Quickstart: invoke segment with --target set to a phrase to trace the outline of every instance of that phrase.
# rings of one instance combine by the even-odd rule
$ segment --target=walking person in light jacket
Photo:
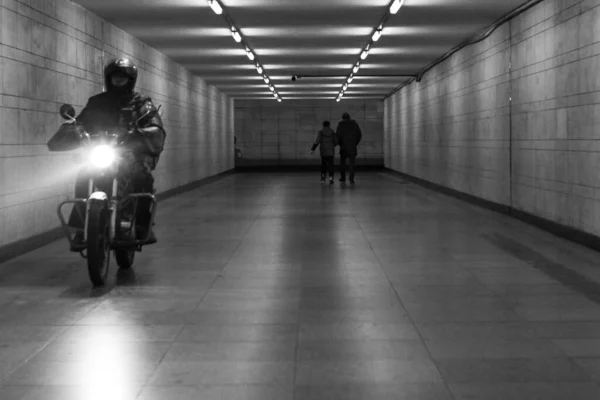
[[[318,133],[314,143],[311,149],[311,155],[315,151],[318,146],[320,146],[321,165],[321,183],[324,185],[327,174],[329,175],[329,184],[334,184],[334,163],[335,147],[337,144],[337,138],[335,132],[330,127],[330,121],[323,121],[323,128]]]

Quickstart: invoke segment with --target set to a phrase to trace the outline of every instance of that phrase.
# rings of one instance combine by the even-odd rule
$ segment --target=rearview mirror
[[[73,120],[75,117],[75,111],[72,105],[68,104],[63,104],[60,108],[59,112],[62,117],[67,120]]]

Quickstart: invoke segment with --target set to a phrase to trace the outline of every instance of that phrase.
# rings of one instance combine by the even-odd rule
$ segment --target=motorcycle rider
[[[104,70],[105,91],[90,98],[78,117],[75,129],[83,130],[91,136],[107,131],[112,132],[125,129],[127,123],[136,120],[149,110],[148,115],[138,123],[138,127],[133,135],[127,136],[125,147],[128,151],[125,155],[120,173],[123,179],[119,179],[119,192],[139,192],[154,193],[154,179],[152,175],[164,146],[166,135],[161,118],[150,97],[143,96],[134,90],[138,76],[138,68],[129,58],[118,58],[108,63]],[[80,229],[75,235],[72,251],[79,251],[85,248],[83,230],[84,226],[85,204],[77,203],[73,208],[68,222],[68,226]],[[146,237],[151,216],[149,199],[138,199],[136,218],[136,230],[139,238]],[[75,198],[87,198],[89,177],[84,169],[78,175],[75,186]],[[150,237],[146,244],[156,243],[157,240],[151,226]]]

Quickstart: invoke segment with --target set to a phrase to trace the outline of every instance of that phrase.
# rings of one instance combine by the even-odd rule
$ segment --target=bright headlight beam
[[[116,155],[113,148],[107,145],[99,145],[92,149],[90,156],[90,161],[93,166],[100,168],[105,168],[111,165],[115,161]]]

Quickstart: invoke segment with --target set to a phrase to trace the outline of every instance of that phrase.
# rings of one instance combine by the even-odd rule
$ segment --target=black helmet
[[[113,60],[107,64],[104,70],[104,77],[105,87],[107,91],[111,91],[113,89],[110,78],[114,74],[118,72],[125,74],[129,77],[129,81],[123,88],[123,90],[131,92],[134,88],[136,84],[138,75],[138,71],[136,66],[130,59],[126,58],[119,58]]]
[[[342,119],[345,120],[350,120],[350,116],[349,113],[345,112],[344,112],[342,116]]]

